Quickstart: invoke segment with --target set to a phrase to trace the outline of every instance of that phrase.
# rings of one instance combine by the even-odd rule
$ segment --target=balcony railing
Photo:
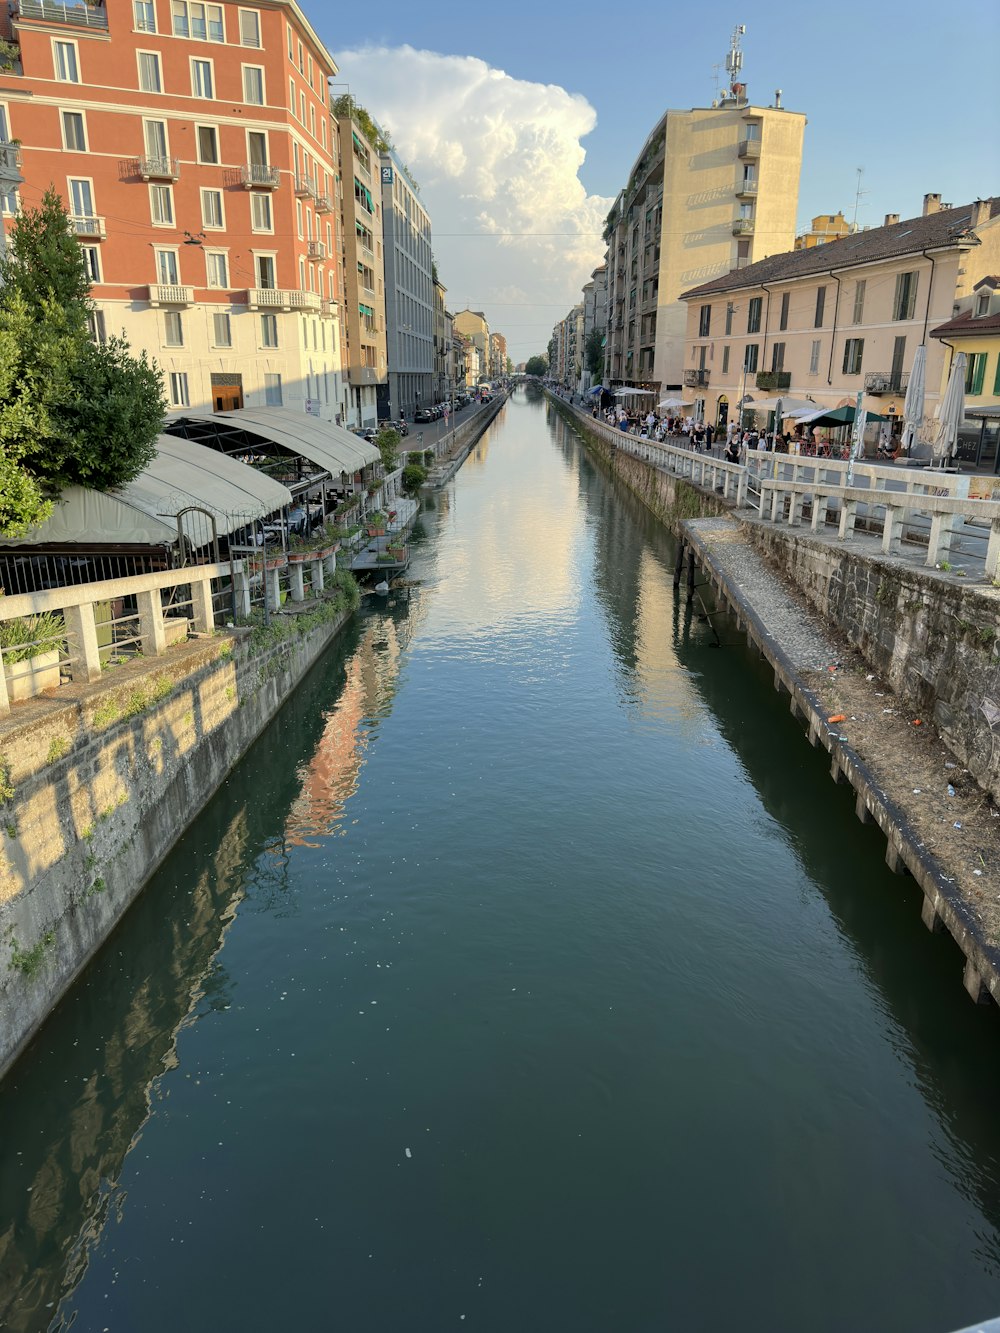
[[[106,31],[108,27],[108,19],[106,7],[86,4],[69,4],[57,3],[53,0],[19,0],[14,9],[14,17],[24,19],[36,19],[51,23]]]
[[[294,183],[294,192],[296,197],[316,199],[316,184],[312,177],[301,175],[296,175]]]
[[[740,217],[733,220],[732,228],[732,232],[734,236],[749,235],[754,234],[755,222],[753,218]]]
[[[78,238],[104,240],[106,235],[105,222],[103,217],[88,215],[71,215],[70,224]]]
[[[193,303],[193,288],[187,286],[156,284],[151,284],[148,289],[148,300],[151,306],[187,306]]]
[[[309,259],[325,260],[327,256],[326,246],[324,242],[317,240],[309,240],[307,244],[307,253]]]
[[[739,141],[738,154],[740,158],[757,158],[760,154],[761,142],[759,138],[746,138]]]
[[[321,298],[320,309],[321,316],[329,318],[338,318],[338,305],[336,301]]]
[[[22,160],[21,149],[19,145],[4,142],[0,142],[0,170],[16,171],[20,168]]]
[[[868,372],[865,377],[865,391],[873,395],[892,395],[905,394],[907,390],[910,372],[896,371],[887,372]]]
[[[758,193],[758,184],[757,180],[750,180],[744,179],[738,184],[735,192],[738,197],[756,197]]]
[[[177,158],[155,156],[157,157],[144,157],[137,159],[138,173],[144,181],[153,180],[163,180],[176,181],[179,177],[179,163]]]
[[[706,387],[709,383],[710,371],[706,369],[690,369],[684,371],[684,384],[688,387]]]
[[[319,311],[321,299],[319,294],[287,289],[268,288],[262,289],[247,289],[245,303],[250,309],[277,310],[289,311],[294,310],[312,310]]]
[[[317,193],[315,203],[316,211],[320,213],[332,212],[334,208],[334,204],[328,194]]]
[[[773,371],[769,372],[758,372],[755,381],[757,388],[765,391],[782,390],[789,389],[791,382],[791,373],[782,371]]]
[[[277,167],[266,164],[250,163],[243,166],[241,170],[242,183],[246,189],[258,188],[269,189],[276,189],[280,184],[280,172]]]

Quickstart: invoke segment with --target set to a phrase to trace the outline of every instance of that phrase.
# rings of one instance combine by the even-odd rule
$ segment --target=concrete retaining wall
[[[99,684],[63,687],[56,698],[36,700],[19,708],[0,732],[0,1076],[6,1071],[119,920],[180,835],[287,698],[352,612],[330,610],[327,619],[305,618],[282,639],[254,645],[248,635],[215,637],[180,645],[155,662],[143,659],[117,669]]]

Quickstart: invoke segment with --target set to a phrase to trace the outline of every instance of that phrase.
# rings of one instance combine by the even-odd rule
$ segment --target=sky
[[[1000,191],[1000,116],[992,61],[1000,43],[1000,0],[962,0],[960,7],[920,0],[838,0],[837,6],[792,5],[785,0],[740,9],[711,0],[689,5],[637,3],[621,9],[629,24],[616,31],[608,4],[532,5],[513,0],[496,10],[385,0],[373,8],[299,0],[340,67],[337,91],[350,91],[385,128],[421,186],[421,198],[432,219],[435,254],[449,309],[483,309],[492,327],[505,334],[515,363],[546,349],[553,323],[568,312],[603,253],[602,224],[648,134],[664,110],[710,105],[725,77],[723,65],[735,24],[745,23],[743,76],[752,102],[768,105],[781,87],[783,106],[808,115],[796,231],[806,230],[813,215],[841,210],[862,225],[882,225],[885,213],[918,216],[926,191],[957,205]]]

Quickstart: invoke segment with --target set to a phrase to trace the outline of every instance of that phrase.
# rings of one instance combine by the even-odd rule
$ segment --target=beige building
[[[445,299],[447,290],[437,277],[435,268],[433,280],[434,314],[433,349],[434,369],[433,375],[434,393],[434,402],[442,402],[448,398],[450,391],[449,380],[451,376],[450,360],[453,335],[452,323],[453,317],[447,310]]]
[[[812,248],[847,236],[852,230],[851,225],[846,220],[842,212],[834,214],[816,215],[811,220],[811,229],[795,237],[794,249]]]
[[[500,378],[506,375],[507,363],[507,347],[506,338],[501,333],[492,332],[490,336],[491,344],[491,378]]]
[[[766,107],[749,104],[744,84],[734,83],[729,93],[712,107],[665,113],[649,135],[607,219],[605,238],[607,242],[608,332],[604,372],[610,384],[635,384],[667,391],[680,388],[684,363],[685,309],[680,293],[694,284],[723,276],[773,254],[793,248],[805,117],[775,105]]]
[[[490,329],[484,313],[466,309],[454,315],[454,327],[456,332],[468,336],[478,353],[478,367],[477,378],[471,381],[474,387],[478,382],[478,377],[489,378],[490,369]]]
[[[889,214],[885,224],[824,245],[780,254],[686,291],[687,323],[684,359],[684,396],[694,403],[696,414],[721,425],[734,416],[741,401],[770,397],[777,393],[831,407],[854,403],[862,391],[866,410],[901,419],[909,372],[918,345],[927,344],[925,416],[929,424],[942,394],[946,350],[928,331],[951,319],[973,293],[981,277],[1000,271],[1000,198],[980,200],[960,208],[941,209],[939,195],[926,194],[922,216],[903,221]]]
[[[342,349],[342,423],[350,427],[377,425],[377,387],[387,384],[387,356],[381,185],[373,174],[379,171],[378,147],[367,137],[363,124],[365,118],[348,98],[340,98],[334,105],[335,142],[339,154],[342,284],[345,300]]]

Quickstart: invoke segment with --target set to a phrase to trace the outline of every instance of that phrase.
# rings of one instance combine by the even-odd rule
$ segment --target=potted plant
[[[383,536],[385,533],[386,522],[385,515],[379,511],[374,511],[367,516],[367,531],[369,537]]]
[[[310,558],[310,553],[306,541],[300,537],[293,537],[290,545],[290,549],[288,555],[288,562],[291,564],[299,564],[303,563]]]
[[[9,698],[14,702],[26,699],[59,685],[59,649],[65,637],[65,627],[61,616],[54,613],[44,613],[21,619],[0,622],[0,642]]]

